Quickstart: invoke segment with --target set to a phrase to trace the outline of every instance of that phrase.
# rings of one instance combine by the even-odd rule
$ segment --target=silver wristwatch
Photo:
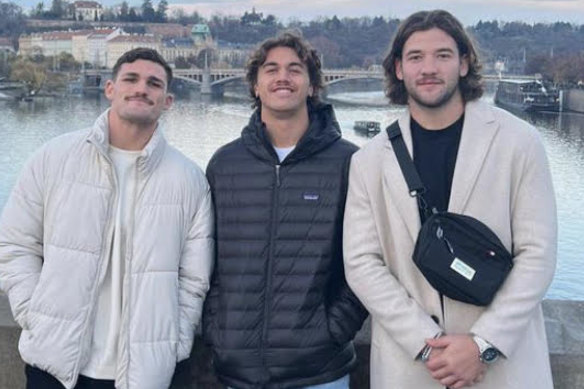
[[[498,350],[489,343],[480,337],[475,334],[472,338],[477,345],[479,349],[479,358],[482,363],[489,364],[494,363],[498,358],[500,354]]]

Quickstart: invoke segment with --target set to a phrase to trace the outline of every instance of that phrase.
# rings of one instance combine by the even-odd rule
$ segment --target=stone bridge
[[[239,80],[245,80],[245,69],[241,68],[224,69],[218,68],[194,69],[174,69],[173,74],[175,78],[200,86],[201,94],[205,94],[222,95],[225,85],[231,82]],[[383,80],[384,75],[382,70],[329,69],[323,69],[323,75],[325,87],[334,84],[352,80],[362,79]],[[111,70],[89,70],[84,73],[85,79],[85,88],[87,89],[92,87],[102,89],[106,79],[111,77]],[[521,79],[534,79],[534,75],[505,75],[504,78]],[[498,81],[500,77],[496,75],[484,75],[483,77],[486,81],[494,82]]]
[[[174,69],[174,77],[182,80],[200,85],[202,95],[203,94],[223,95],[223,86],[233,81],[245,79],[245,69],[240,68],[234,69],[222,69],[209,68],[205,69]],[[344,69],[323,69],[324,87],[349,80],[364,79],[384,80],[384,75],[382,70],[366,70]],[[534,75],[505,75],[505,78],[520,79],[534,79]],[[486,81],[495,82],[501,78],[496,75],[484,75],[483,77]]]

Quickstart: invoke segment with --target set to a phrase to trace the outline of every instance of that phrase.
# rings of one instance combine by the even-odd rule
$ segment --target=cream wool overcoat
[[[432,379],[424,364],[416,358],[424,344],[424,339],[433,337],[441,329],[447,334],[476,334],[487,340],[504,355],[489,367],[483,381],[472,388],[481,389],[552,389],[552,382],[541,302],[554,274],[556,259],[556,209],[551,177],[544,149],[535,128],[506,112],[482,102],[471,102],[466,105],[464,122],[452,185],[449,210],[478,218],[492,229],[514,256],[514,267],[493,301],[488,307],[473,306],[444,297],[444,308],[442,312],[439,295],[424,278],[411,259],[420,225],[420,220],[415,198],[411,197],[386,132],[381,133],[353,156],[350,171],[350,181],[344,223],[344,248],[346,277],[351,287],[369,311],[372,319],[371,362],[371,387],[375,389],[410,389],[441,388],[440,383]],[[411,154],[410,115],[408,110],[398,119],[405,142]]]

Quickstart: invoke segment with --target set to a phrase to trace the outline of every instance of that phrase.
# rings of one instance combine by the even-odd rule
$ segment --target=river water
[[[584,131],[584,114],[549,113],[528,115],[520,114],[524,119],[534,124],[541,133],[548,153],[558,202],[559,232],[558,266],[555,278],[547,296],[555,299],[584,300],[584,251],[580,245],[584,238]],[[108,102],[102,99],[71,98],[54,100],[40,100],[28,103],[0,102],[0,211],[4,205],[22,166],[31,153],[46,141],[60,134],[91,125],[97,116],[108,107]],[[172,109],[164,115],[167,140],[204,168],[215,150],[220,146],[238,137],[251,112],[250,104],[244,100],[228,98],[212,100],[196,96],[190,99],[176,101]],[[361,146],[370,140],[352,130],[354,120],[377,120],[384,126],[392,122],[403,109],[398,107],[389,107],[384,103],[380,93],[370,92],[361,94],[355,93],[332,96],[345,101],[358,101],[367,105],[336,104],[336,113],[345,138]]]

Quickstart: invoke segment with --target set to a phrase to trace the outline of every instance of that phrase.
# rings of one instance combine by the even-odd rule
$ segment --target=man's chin
[[[410,97],[415,103],[421,107],[426,108],[434,109],[436,108],[440,108],[447,105],[454,97],[454,93],[445,93],[435,96],[421,96],[417,94],[415,95],[410,95]]]
[[[302,104],[286,102],[281,104],[271,104],[268,106],[263,106],[263,110],[270,110],[273,114],[280,115],[293,115],[301,111],[305,108]]]
[[[156,117],[152,115],[133,113],[129,113],[120,116],[123,120],[130,123],[139,125],[143,126],[146,125],[150,125],[154,123],[158,120],[158,117]]]

